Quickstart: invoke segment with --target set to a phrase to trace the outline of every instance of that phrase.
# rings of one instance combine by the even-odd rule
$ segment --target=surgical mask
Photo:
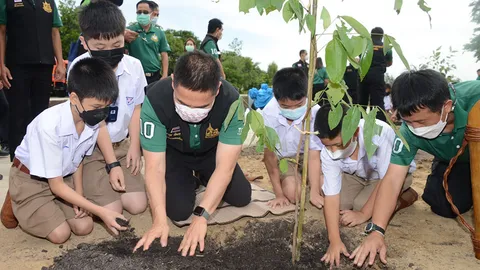
[[[137,22],[142,26],[146,26],[150,24],[151,22],[150,14],[138,14],[137,17]]]
[[[156,25],[158,20],[158,17],[154,17],[151,19],[151,23],[154,25]]]
[[[175,108],[177,113],[180,117],[183,120],[190,123],[198,123],[205,119],[207,117],[213,106],[208,108],[191,108],[187,106],[181,104],[175,101]]]
[[[290,120],[296,120],[300,118],[306,113],[307,107],[307,103],[305,102],[306,103],[302,106],[298,108],[294,109],[286,109],[279,107],[281,115]]]
[[[189,52],[193,52],[195,48],[193,45],[186,45],[185,48],[186,51]]]
[[[344,149],[339,149],[334,152],[326,148],[325,149],[330,157],[331,159],[335,160],[344,159],[351,156],[354,152],[355,151],[358,144],[358,142],[356,139],[355,142],[352,138],[352,140],[349,145],[349,146]]]
[[[408,126],[411,132],[417,136],[422,137],[428,139],[434,139],[438,137],[440,135],[447,125],[448,113],[447,113],[444,121],[440,117],[440,119],[438,123],[434,125],[425,127],[421,127],[415,128],[409,125]],[[441,113],[442,116],[444,111],[444,107],[443,106]]]
[[[115,48],[117,49],[107,50],[100,50],[94,51],[90,50],[90,54],[92,57],[97,58],[103,60],[109,64],[112,68],[116,68],[121,60],[123,59],[124,55],[124,48]]]
[[[94,127],[107,118],[109,114],[110,108],[108,107],[97,109],[86,111],[83,106],[81,103],[81,105],[84,111],[82,112],[79,111],[77,106],[75,104],[75,107],[81,118],[88,126],[93,127]]]

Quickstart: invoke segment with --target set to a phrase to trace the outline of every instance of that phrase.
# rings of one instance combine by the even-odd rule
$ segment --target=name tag
[[[118,106],[110,106],[109,114],[106,120],[107,124],[109,122],[116,122],[117,120],[118,110]]]

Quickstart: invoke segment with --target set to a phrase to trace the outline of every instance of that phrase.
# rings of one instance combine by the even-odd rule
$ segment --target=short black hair
[[[216,18],[209,20],[208,26],[207,33],[212,34],[218,29],[222,29],[223,23],[222,21]]]
[[[273,92],[276,99],[279,100],[287,99],[296,101],[301,99],[307,96],[308,84],[307,76],[303,70],[298,68],[284,68],[276,72],[273,79]]]
[[[120,9],[114,4],[108,1],[100,0],[92,3],[82,9],[79,14],[79,22],[80,28],[85,39],[104,39],[108,40],[124,35],[126,21]]]
[[[331,105],[327,103],[318,110],[315,119],[314,126],[314,130],[318,132],[317,136],[321,139],[326,139],[324,138],[332,139],[336,138],[340,134],[342,127],[342,123],[345,116],[349,108],[344,104],[340,104],[337,106],[342,106],[343,112],[340,122],[334,129],[330,129],[328,121],[328,116],[331,109]]]
[[[321,57],[317,57],[316,62],[316,67],[317,69],[323,67],[323,61]]]
[[[118,98],[119,92],[118,84],[116,76],[110,65],[98,58],[86,58],[81,60],[80,60],[73,66],[69,72],[67,88],[68,93],[76,93],[80,100],[81,101],[86,98],[93,98],[110,103],[114,102]]]
[[[305,49],[301,49],[303,50],[300,50],[299,55],[300,57],[303,53],[307,53],[307,51]]]
[[[480,72],[480,69],[478,69],[477,72]]]
[[[149,5],[152,10],[152,11],[159,8],[159,5],[154,1],[148,1],[149,3]]]
[[[401,116],[410,116],[414,113],[423,108],[427,108],[434,112],[439,112],[447,100],[451,99],[447,79],[440,73],[430,69],[425,70],[409,71],[403,73],[395,79],[392,88],[392,103],[394,108],[397,109]]]
[[[138,6],[141,4],[146,4],[150,7],[149,8],[153,10],[151,2],[153,1],[143,0],[139,0],[141,1],[137,2],[136,7],[138,10]]]
[[[174,87],[180,85],[190,90],[195,91],[204,92],[211,91],[212,93],[216,93],[220,81],[221,73],[220,67],[213,57],[200,51],[193,51],[185,54],[178,59],[174,69]]]
[[[371,30],[371,35],[372,39],[382,40],[380,39],[382,39],[384,34],[384,30],[380,27],[376,27]]]

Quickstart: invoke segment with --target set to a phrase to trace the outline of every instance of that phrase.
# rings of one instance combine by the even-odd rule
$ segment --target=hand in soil
[[[113,168],[112,168],[109,175],[110,183],[113,189],[113,190],[121,192],[121,191],[125,191],[125,185],[123,171],[121,168],[122,167],[115,167]]]
[[[274,209],[277,207],[278,207],[282,208],[290,205],[290,201],[285,197],[283,196],[279,197],[278,197],[268,202],[267,205]]]
[[[310,193],[310,203],[314,206],[320,209],[323,208],[324,204],[324,197],[319,194],[319,193],[312,191]]]
[[[158,224],[154,223],[151,229],[143,235],[143,237],[138,242],[133,251],[134,253],[139,248],[143,246],[143,251],[145,251],[149,249],[151,244],[156,238],[160,238],[160,242],[162,247],[166,247],[167,245],[168,238],[169,232],[169,227],[167,223],[162,224]]]
[[[120,219],[124,221],[128,226],[128,221],[123,215],[111,210],[107,209],[108,208],[103,208],[103,210],[100,216],[99,216],[105,224],[107,228],[111,230],[116,236],[120,233],[117,231],[123,231],[128,229],[127,227],[120,225],[122,224],[117,223],[117,219]]]
[[[202,217],[195,216],[192,221],[192,222],[187,231],[179,247],[178,252],[182,252],[182,256],[187,256],[188,253],[190,256],[194,256],[198,244],[200,249],[200,253],[204,251],[204,240],[206,235],[207,229],[207,220]]]
[[[358,211],[347,210],[343,210],[339,212],[342,215],[340,220],[342,225],[352,227],[359,225],[364,223],[370,219],[371,218],[363,213],[364,212]]]
[[[360,267],[366,262],[366,258],[369,257],[368,264],[371,266],[374,262],[378,251],[381,262],[387,264],[386,257],[387,248],[385,243],[384,236],[376,232],[372,232],[363,242],[360,246],[356,248],[349,258],[354,260],[354,264]]]
[[[339,267],[340,265],[340,258],[342,253],[346,257],[350,256],[343,242],[339,241],[341,242],[335,242],[330,244],[325,255],[322,257],[321,261],[329,265],[330,265],[330,269],[333,269],[334,266]]]

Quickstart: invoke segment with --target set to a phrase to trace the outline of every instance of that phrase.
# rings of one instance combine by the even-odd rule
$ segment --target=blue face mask
[[[294,109],[286,109],[279,107],[281,115],[290,120],[296,120],[300,118],[306,113],[307,107],[307,103],[305,102],[306,103],[302,106],[298,108]]]

